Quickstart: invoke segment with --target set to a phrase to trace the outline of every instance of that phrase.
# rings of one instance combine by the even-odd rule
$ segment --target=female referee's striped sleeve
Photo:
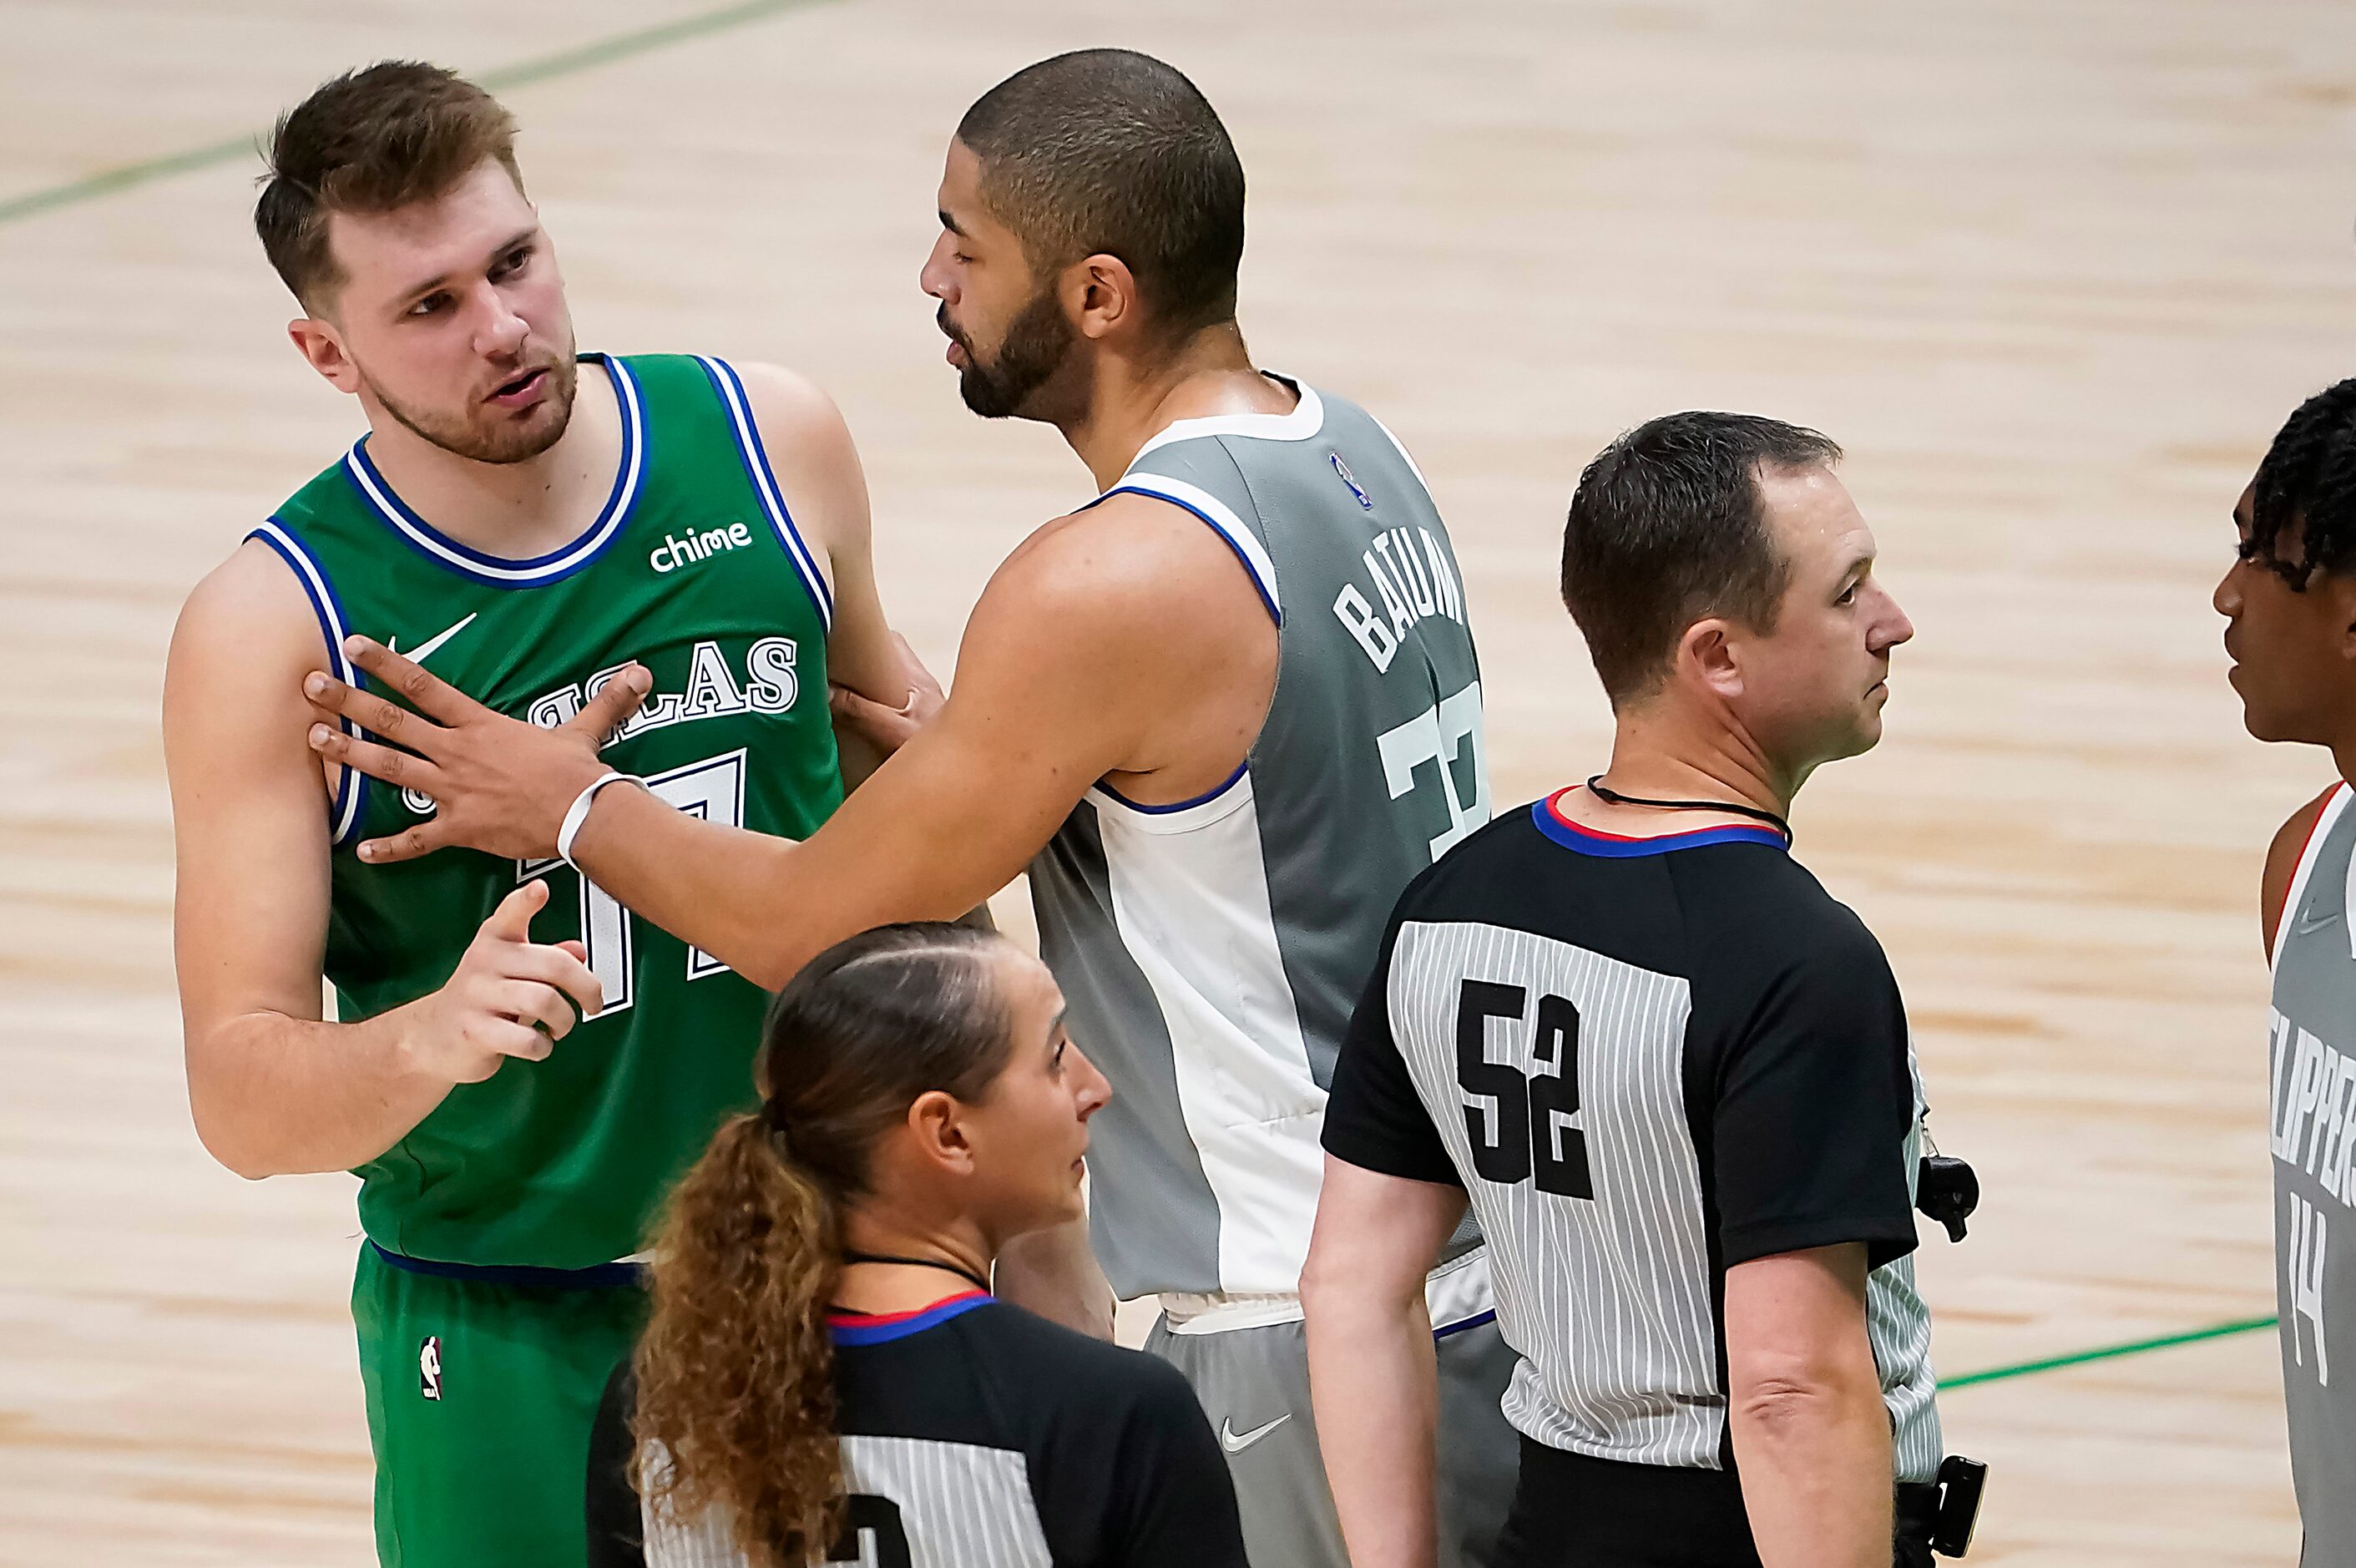
[[[1462,1187],[1462,1179],[1416,1088],[1394,1030],[1390,994],[1395,948],[1415,891],[1412,885],[1393,916],[1381,944],[1376,962],[1340,1047],[1323,1128],[1322,1145],[1333,1157],[1380,1175]]]

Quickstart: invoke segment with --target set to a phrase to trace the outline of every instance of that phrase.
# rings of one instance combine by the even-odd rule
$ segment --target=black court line
[[[548,81],[817,4],[821,0],[745,0],[734,4],[601,39],[579,47],[473,76],[486,90],[496,91]],[[0,201],[0,224],[14,222],[168,177],[257,155],[262,133],[251,134],[104,170]]]

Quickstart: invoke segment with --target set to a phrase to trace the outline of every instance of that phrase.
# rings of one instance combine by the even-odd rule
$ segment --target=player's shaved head
[[[1128,265],[1159,333],[1173,339],[1233,318],[1244,234],[1245,176],[1227,133],[1209,102],[1184,75],[1161,60],[1127,49],[1093,49],[1064,54],[1024,69],[990,90],[967,111],[956,135],[980,161],[982,199],[993,215],[1019,238],[1034,274],[1044,277],[1090,254],[1110,254]]]

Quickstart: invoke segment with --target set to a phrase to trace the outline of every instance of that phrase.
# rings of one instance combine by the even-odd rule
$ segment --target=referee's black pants
[[[1614,1462],[1556,1449],[1523,1436],[1518,1487],[1489,1568],[1762,1568],[1741,1498],[1739,1480],[1732,1472]],[[1899,1487],[1892,1568],[1931,1568],[1936,1487],[1927,1484]]]

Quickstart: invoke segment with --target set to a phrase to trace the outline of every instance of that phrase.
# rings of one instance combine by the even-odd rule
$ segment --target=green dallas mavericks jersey
[[[528,561],[489,557],[442,535],[406,507],[370,463],[364,440],[292,498],[256,534],[285,558],[310,596],[341,679],[365,681],[341,655],[343,637],[361,633],[394,647],[487,706],[545,725],[562,724],[617,670],[636,660],[653,674],[652,693],[605,756],[680,810],[769,834],[806,838],[841,802],[824,660],[831,597],[772,479],[743,387],[733,368],[709,358],[583,356],[584,374],[609,374],[621,409],[624,443],[615,489],[591,528],[561,550]],[[765,993],[710,957],[631,915],[561,861],[521,863],[455,848],[394,866],[360,863],[356,844],[412,826],[433,809],[426,798],[350,775],[333,799],[332,901],[325,965],[346,1021],[377,1015],[441,986],[493,908],[524,879],[546,877],[552,896],[531,929],[535,941],[583,940],[605,1002],[539,1063],[509,1058],[486,1081],[460,1086],[394,1148],[361,1168],[360,1217],[370,1239],[394,1253],[458,1263],[579,1269],[639,1251],[660,1198],[728,1112],[748,1107]]]

